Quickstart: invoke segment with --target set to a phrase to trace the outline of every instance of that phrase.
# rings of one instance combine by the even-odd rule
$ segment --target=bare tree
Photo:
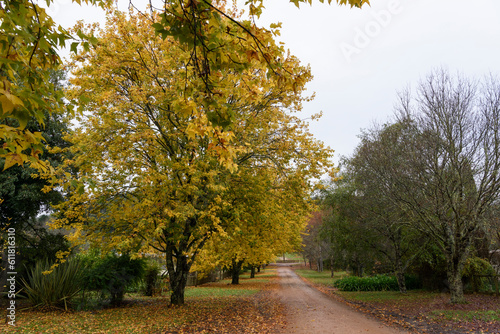
[[[481,82],[472,81],[458,75],[453,77],[446,70],[439,70],[431,74],[419,84],[415,97],[408,91],[400,95],[400,103],[398,109],[398,119],[403,129],[399,140],[404,150],[397,161],[401,169],[390,178],[385,180],[392,182],[391,196],[406,210],[414,225],[435,240],[441,246],[447,261],[447,273],[451,294],[451,303],[464,302],[463,287],[461,278],[464,265],[469,254],[474,235],[483,223],[489,207],[498,199],[500,190],[500,85],[497,79],[491,75]]]

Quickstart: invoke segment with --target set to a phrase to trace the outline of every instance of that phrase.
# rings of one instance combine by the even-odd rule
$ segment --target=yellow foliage
[[[65,44],[68,39],[73,39],[65,29],[56,25],[50,16],[35,2],[27,0],[11,1],[1,1],[0,13],[0,74],[0,158],[5,158],[4,170],[15,165],[28,165],[42,173],[51,175],[55,172],[50,166],[49,162],[40,159],[40,154],[43,150],[44,140],[40,133],[31,133],[26,127],[29,121],[33,119],[43,126],[44,112],[57,113],[68,112],[68,107],[64,102],[61,92],[56,89],[49,79],[50,74],[61,67],[61,60],[56,50]],[[106,7],[108,1],[90,0],[83,0],[87,3],[99,3],[102,7]],[[48,0],[47,4],[53,2]]]
[[[103,29],[92,27],[99,40],[96,47],[82,52],[73,59],[71,84],[66,96],[83,111],[80,117],[81,126],[68,139],[74,144],[72,165],[78,168],[78,177],[63,184],[71,194],[69,200],[58,207],[59,217],[54,226],[67,226],[74,229],[68,239],[74,243],[84,240],[103,249],[146,253],[152,250],[166,254],[170,273],[183,266],[178,261],[187,261],[187,269],[198,256],[220,266],[231,260],[220,253],[254,264],[272,260],[273,255],[300,245],[300,234],[311,206],[308,199],[313,188],[311,181],[332,169],[330,159],[332,151],[313,138],[307,129],[307,124],[291,113],[300,110],[305,84],[312,78],[309,67],[301,66],[298,60],[275,45],[270,32],[253,27],[253,33],[269,43],[267,53],[281,59],[280,73],[270,73],[265,59],[245,56],[241,58],[239,53],[251,47],[257,48],[257,41],[250,39],[233,44],[235,51],[222,60],[219,69],[211,69],[210,80],[218,82],[208,94],[206,78],[191,69],[199,65],[193,61],[191,48],[169,36],[155,35],[151,23],[162,19],[157,15],[111,12]],[[230,35],[222,34],[220,43],[233,43]],[[241,62],[242,66],[237,72],[233,67]]]

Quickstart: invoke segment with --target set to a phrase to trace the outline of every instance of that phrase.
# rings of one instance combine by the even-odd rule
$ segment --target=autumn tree
[[[0,126],[0,139],[3,143],[0,153],[6,160],[5,169],[11,166],[27,164],[44,172],[53,172],[47,162],[40,160],[39,156],[44,144],[44,140],[40,132],[33,133],[25,128],[28,121],[32,116],[43,126],[43,110],[59,113],[64,112],[68,106],[64,104],[61,93],[55,89],[48,79],[50,70],[57,70],[62,63],[57,49],[71,42],[71,48],[74,52],[80,44],[85,48],[96,42],[95,38],[80,31],[73,35],[53,21],[46,11],[35,2],[26,0],[1,0],[0,5],[0,20],[2,24],[0,28],[0,120],[8,120]],[[211,97],[217,95],[217,72],[222,66],[239,72],[245,67],[241,61],[247,57],[256,57],[267,63],[272,72],[280,76],[292,85],[295,80],[292,74],[282,70],[282,65],[278,59],[279,54],[273,53],[269,47],[269,37],[248,20],[238,20],[231,11],[223,11],[217,1],[207,0],[194,2],[181,0],[177,1],[165,0],[161,9],[161,20],[151,22],[157,32],[165,36],[173,36],[191,50],[189,71],[204,81],[203,94],[215,104],[218,100]],[[214,125],[221,125],[232,121],[232,113],[222,108],[216,117],[210,118]],[[250,14],[259,16],[264,7],[263,1],[246,1]],[[337,0],[337,3],[360,7],[368,0]],[[83,0],[84,3],[98,5],[103,8],[109,8],[111,1],[101,0]],[[242,42],[247,40],[254,42],[241,47]],[[297,6],[305,0],[292,1]],[[50,7],[52,0],[47,0],[46,4]],[[79,5],[82,0],[75,0]]]
[[[51,172],[50,163],[40,158],[46,141],[42,135],[41,131],[33,131],[33,127],[28,127],[28,122],[37,122],[40,129],[45,126],[46,113],[64,115],[68,110],[69,106],[64,103],[62,90],[58,89],[50,79],[52,73],[61,68],[62,62],[57,50],[71,40],[76,48],[80,42],[80,38],[71,36],[67,31],[55,23],[45,10],[35,2],[26,0],[1,0],[0,5],[0,64],[0,144],[0,157],[5,158],[4,169],[17,165],[23,166],[25,164],[42,172]],[[93,0],[84,0],[85,3],[96,4],[105,7],[107,1]],[[48,6],[53,1],[47,0]],[[81,38],[88,39],[80,33]],[[88,40],[84,44],[88,48]]]
[[[245,61],[251,63],[251,68],[241,72],[219,69],[217,94],[206,100],[204,79],[191,74],[191,50],[169,37],[155,36],[150,23],[158,18],[155,13],[150,16],[114,12],[109,14],[106,28],[94,31],[99,37],[98,46],[76,57],[71,89],[67,95],[82,109],[81,126],[71,138],[77,155],[73,163],[80,169],[79,178],[68,184],[78,188],[73,197],[60,208],[61,218],[56,226],[68,225],[74,228],[73,241],[81,237],[102,247],[146,252],[154,250],[165,255],[172,291],[171,300],[173,304],[182,304],[188,273],[200,250],[213,234],[222,233],[231,226],[231,197],[227,193],[232,173],[236,173],[239,166],[257,160],[255,168],[273,163],[298,195],[305,195],[311,186],[307,178],[321,175],[330,165],[326,158],[331,153],[321,147],[289,111],[300,110],[304,85],[310,78],[309,70],[299,65],[296,58],[282,53],[284,69],[298,78],[293,89],[268,76],[266,65],[250,55]],[[223,128],[209,120],[228,110],[233,110],[234,120]],[[316,150],[306,148],[308,143],[313,143]]]
[[[217,93],[218,80],[217,75],[217,69],[224,68],[239,72],[247,66],[247,57],[254,57],[265,63],[270,75],[279,77],[283,85],[293,85],[296,79],[294,74],[283,69],[282,56],[270,45],[274,45],[273,36],[264,32],[264,30],[256,26],[253,17],[259,17],[265,8],[265,2],[261,0],[246,0],[245,4],[251,17],[245,20],[235,15],[233,10],[225,10],[221,8],[221,0],[211,0],[194,1],[187,0],[164,0],[160,15],[161,19],[153,24],[155,31],[165,37],[172,36],[190,50],[191,55],[189,72],[203,81],[204,85],[200,91],[204,93],[206,99],[212,99]],[[230,110],[225,110],[212,120],[217,125],[230,121],[232,115]],[[336,0],[337,4],[359,7],[366,3],[370,3],[366,0]],[[312,4],[312,0],[291,0],[298,8],[300,4]],[[270,26],[276,29],[280,24]],[[213,103],[217,103],[218,99],[214,99]],[[319,0],[322,4],[324,0]],[[332,0],[328,0],[329,5]]]
[[[210,242],[196,268],[206,271],[216,266],[239,267],[243,265],[256,266],[262,263],[271,261],[277,254],[298,249],[300,244],[300,232],[304,227],[306,217],[314,206],[309,196],[313,185],[309,179],[314,175],[319,176],[325,171],[330,171],[333,167],[328,163],[331,152],[311,136],[307,129],[307,123],[289,113],[284,113],[276,108],[272,113],[262,112],[274,103],[280,103],[281,96],[272,90],[266,93],[265,103],[247,104],[249,100],[240,102],[245,104],[244,112],[251,111],[250,116],[239,115],[246,120],[235,125],[235,143],[250,145],[248,150],[237,155],[238,173],[230,174],[225,199],[231,203],[231,214],[225,216],[226,223],[231,229]],[[238,270],[233,270],[236,282]],[[294,108],[300,109],[300,105],[295,104]]]
[[[231,205],[229,214],[225,216],[228,228],[212,238],[203,249],[193,269],[203,272],[208,272],[216,268],[228,268],[232,276],[232,284],[238,284],[242,266],[254,268],[266,263],[274,261],[277,255],[284,252],[297,250],[300,246],[300,234],[304,227],[305,222],[312,203],[290,188],[294,183],[284,179],[275,168],[265,168],[263,164],[259,163],[259,167],[241,165],[237,175],[231,175],[231,183],[228,187],[226,194],[229,198]]]
[[[425,233],[440,246],[446,259],[448,280],[451,292],[451,303],[463,302],[462,270],[468,257],[475,232],[481,227],[488,209],[498,198],[500,187],[499,169],[500,165],[500,153],[498,149],[500,142],[500,92],[498,80],[492,76],[488,77],[479,84],[460,76],[453,77],[444,69],[432,73],[420,83],[414,96],[408,91],[400,95],[398,130],[392,132],[393,139],[389,142],[382,141],[379,133],[375,132],[373,138],[366,141],[369,165],[373,170],[373,174],[386,189],[384,195],[388,196],[404,210],[413,227]]]
[[[310,215],[305,229],[302,235],[302,248],[301,252],[305,263],[306,259],[309,261],[309,267],[312,268],[312,263],[316,262],[316,268],[319,272],[323,272],[324,261],[328,259],[330,260],[330,265],[332,265],[334,261],[333,256],[333,247],[330,242],[330,238],[324,237],[323,220],[326,214],[325,211],[315,211]],[[333,265],[331,269],[333,270]]]

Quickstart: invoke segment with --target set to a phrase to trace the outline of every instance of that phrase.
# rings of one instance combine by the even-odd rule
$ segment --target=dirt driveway
[[[365,333],[376,334],[409,333],[404,331],[399,330],[389,327],[378,321],[354,310],[348,306],[332,299],[308,285],[297,276],[290,267],[280,266],[278,270],[281,286],[277,291],[280,299],[286,305],[287,317],[287,326],[283,334],[293,333],[298,334],[312,334],[321,333],[336,334]]]

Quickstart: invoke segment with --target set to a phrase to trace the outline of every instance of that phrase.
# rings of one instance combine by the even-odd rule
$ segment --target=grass
[[[412,302],[419,301],[422,299],[426,299],[433,298],[439,294],[435,293],[425,292],[417,290],[413,290],[408,292],[407,294],[402,294],[397,291],[378,291],[362,292],[356,291],[354,292],[336,291],[336,294],[348,300],[358,301],[362,302],[377,303],[382,303],[390,301],[397,303],[402,302]]]
[[[302,277],[303,277],[310,281],[314,284],[319,284],[324,285],[329,287],[333,287],[333,282],[348,275],[344,272],[335,272],[333,279],[331,276],[331,272],[329,271],[318,272],[314,270],[306,269],[296,269],[295,272]]]
[[[285,253],[285,259],[288,261],[302,262],[303,261],[303,257],[299,254],[295,253]],[[283,255],[277,257],[277,260],[283,260]]]
[[[429,317],[434,320],[443,320],[456,322],[465,321],[477,321],[494,322],[492,321],[500,322],[500,309],[496,310],[474,311],[450,310],[437,310],[429,312]]]
[[[187,287],[185,292],[186,304],[182,306],[171,306],[169,302],[169,295],[158,297],[147,297],[136,294],[127,294],[124,303],[121,307],[66,312],[58,310],[54,311],[46,311],[33,309],[21,310],[21,301],[18,305],[19,309],[16,314],[16,328],[0,324],[0,333],[5,331],[15,333],[162,333],[176,332],[195,333],[219,331],[233,333],[244,331],[248,328],[255,328],[255,333],[266,333],[272,326],[276,326],[275,321],[280,321],[279,307],[271,299],[265,298],[265,292],[268,286],[276,276],[276,271],[270,268],[264,271],[256,274],[256,278],[250,279],[248,273],[241,276],[239,285],[231,285],[229,279],[196,287]]]
[[[173,308],[168,306],[168,303],[157,300],[148,304],[140,305],[142,304],[130,305],[118,308],[112,308],[94,311],[70,312],[58,312],[60,311],[46,312],[36,311],[20,312],[16,318],[16,327],[10,332],[19,333],[130,333],[149,332],[155,329],[176,327],[185,324],[193,317],[192,314],[198,311],[199,306],[194,304],[190,305],[185,308]],[[213,305],[214,308],[221,307],[215,303]]]
[[[246,272],[240,275],[240,284],[236,285],[231,285],[231,277],[217,282],[209,283],[195,287],[186,287],[185,296],[187,299],[193,298],[216,297],[214,298],[235,297],[239,297],[250,296],[259,292],[265,284],[269,283],[272,278],[276,277],[276,269],[266,269],[266,270],[256,274],[255,278],[250,278],[250,272]]]
[[[230,288],[216,287],[205,287],[202,286],[198,287],[190,287],[186,288],[185,295],[185,299],[192,299],[208,297],[212,298],[235,297],[246,296],[250,296],[260,291],[259,289]]]

